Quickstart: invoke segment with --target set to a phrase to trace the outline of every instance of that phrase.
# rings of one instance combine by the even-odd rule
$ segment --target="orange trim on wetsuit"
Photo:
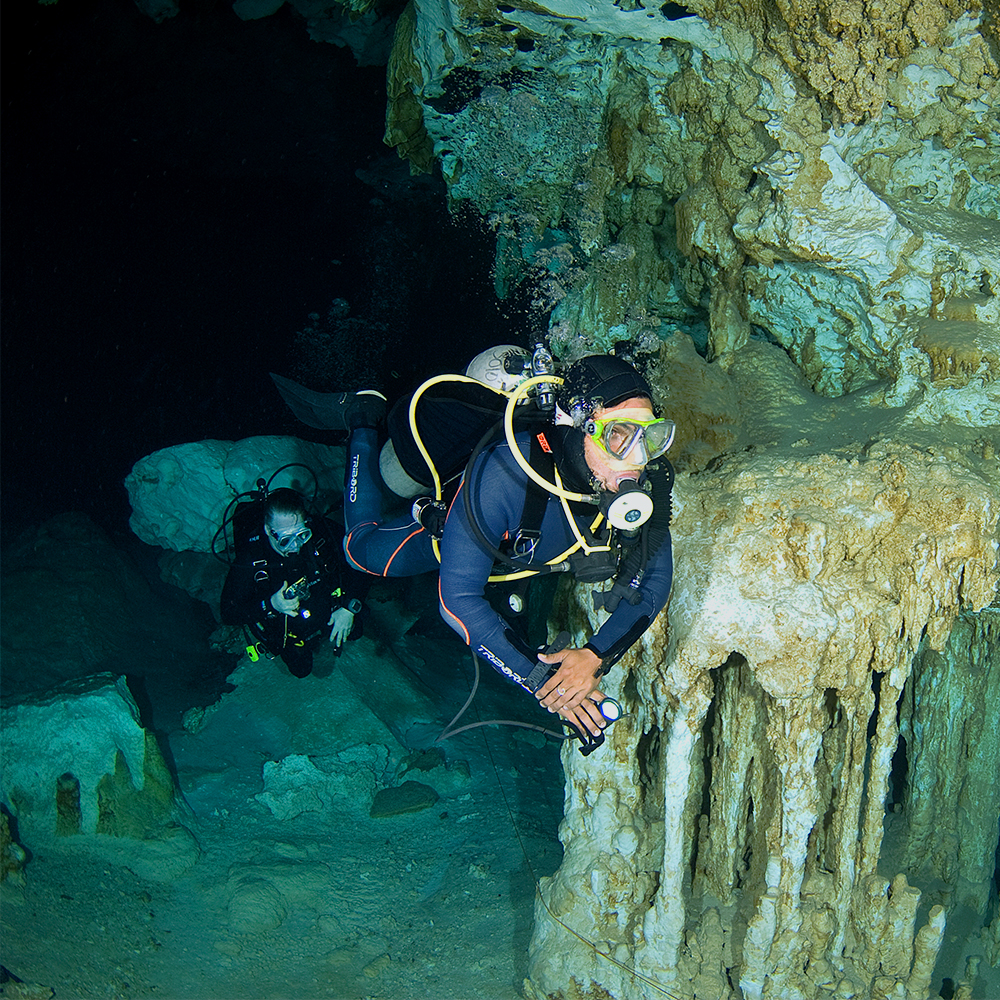
[[[374,521],[370,521],[356,526],[345,538],[344,543],[344,549],[347,556],[355,565],[361,568],[363,572],[369,573],[371,575],[380,575],[380,574],[365,567],[350,553],[350,542],[354,532],[368,524],[378,524]]]
[[[414,531],[409,534],[392,553],[386,563],[382,576],[388,576],[389,568],[395,558],[406,544],[416,535],[425,530],[421,525]]]
[[[454,496],[448,506],[448,511],[446,515],[446,521],[452,510],[464,486],[465,480],[464,473],[460,480]]]
[[[382,571],[373,570],[364,565],[351,553],[350,546],[351,540],[355,532],[369,525],[377,526],[378,522],[369,521],[355,526],[346,537],[344,545],[346,555],[355,565],[361,567],[363,571],[369,574],[385,577],[389,576],[389,569],[393,561],[409,541],[425,529],[419,526],[408,534],[393,551],[387,560]]]
[[[441,581],[439,575],[438,584],[439,602],[441,610],[455,622],[461,629],[465,637],[466,646],[471,644],[471,639],[468,631],[463,622],[445,606],[441,592]]]

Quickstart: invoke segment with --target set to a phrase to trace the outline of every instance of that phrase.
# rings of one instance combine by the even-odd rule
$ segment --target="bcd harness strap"
[[[541,527],[551,494],[533,479],[527,478],[524,501],[517,530],[514,535],[506,540],[504,548],[515,558],[530,563],[541,536]],[[615,543],[613,534],[603,541],[593,537],[589,528],[582,527],[581,531],[586,532],[588,544],[599,550],[588,554],[578,551],[571,558],[572,570],[575,576],[583,582],[598,583],[616,578],[624,567],[621,560],[622,549]],[[530,437],[529,456],[530,465],[545,479],[552,480],[555,476],[555,457],[543,431],[535,431]],[[634,555],[629,561],[629,581],[645,562],[645,547],[638,547],[642,554],[637,561]],[[571,501],[566,516],[572,516],[577,503]],[[630,594],[633,603],[639,598]],[[637,547],[629,546],[634,554]]]
[[[520,558],[525,557],[530,561],[541,535],[541,526],[550,495],[546,490],[533,480],[528,478],[521,516],[516,533],[510,543],[513,554]],[[529,463],[545,478],[551,480],[554,474],[555,461],[553,453],[541,430],[532,434],[530,441]]]

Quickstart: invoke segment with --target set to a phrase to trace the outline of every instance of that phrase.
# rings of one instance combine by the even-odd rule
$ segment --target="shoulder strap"
[[[525,495],[519,526],[514,540],[515,548],[520,541],[536,543],[540,537],[540,530],[550,493],[528,476]],[[554,456],[542,430],[537,430],[532,433],[529,452],[529,464],[545,479],[551,481],[554,474]]]

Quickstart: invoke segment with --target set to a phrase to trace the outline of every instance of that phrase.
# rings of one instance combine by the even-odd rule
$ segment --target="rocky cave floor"
[[[195,734],[181,724],[182,713],[192,706],[191,691],[148,680],[155,728],[191,812],[179,817],[201,849],[196,864],[182,872],[181,848],[162,847],[162,877],[150,877],[157,861],[131,866],[128,853],[95,852],[80,838],[69,837],[29,855],[22,886],[3,883],[1,963],[11,976],[0,987],[3,996],[74,998],[198,998],[221,1000],[264,998],[441,998],[501,1000],[519,996],[527,965],[535,892],[534,877],[553,873],[562,855],[556,833],[562,810],[562,775],[557,744],[536,731],[510,727],[478,728],[442,743],[448,766],[424,772],[416,765],[407,776],[437,788],[439,800],[418,812],[370,818],[371,796],[281,820],[254,797],[263,790],[262,764],[295,753],[318,755],[356,743],[388,745],[390,774],[406,753],[358,695],[382,700],[382,715],[392,711],[399,691],[364,690],[364,679],[380,671],[412,672],[414,703],[410,740],[429,745],[468,696],[474,673],[466,650],[441,623],[429,619],[425,634],[391,635],[375,626],[337,658],[324,648],[312,676],[298,681],[277,661],[241,662],[240,672],[252,674]],[[510,686],[485,671],[476,700],[460,722],[512,717],[548,725],[548,717],[531,704],[512,701]],[[263,887],[258,896],[243,894],[238,920],[233,917],[233,885],[248,883]],[[386,621],[396,604],[373,593]]]

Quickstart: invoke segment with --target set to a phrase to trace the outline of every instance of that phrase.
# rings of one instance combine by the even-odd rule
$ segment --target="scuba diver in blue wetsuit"
[[[665,454],[673,439],[674,423],[654,415],[650,385],[629,363],[612,356],[591,356],[575,361],[558,377],[541,344],[533,356],[515,347],[497,348],[474,359],[466,376],[438,376],[396,405],[386,418],[386,398],[371,390],[336,394],[316,394],[274,375],[280,390],[299,417],[316,426],[339,427],[350,431],[345,487],[345,550],[350,566],[378,576],[407,576],[438,569],[441,616],[479,656],[573,726],[582,740],[599,740],[608,720],[601,712],[600,680],[649,626],[668,599],[671,585],[670,492],[674,475]],[[585,582],[614,581],[594,602],[612,613],[582,648],[542,654],[526,642],[516,618],[523,605],[523,582],[540,575],[568,571]],[[386,520],[382,508],[383,483],[400,496],[417,498],[409,512]],[[382,423],[387,422],[389,441],[380,449]],[[503,604],[489,592],[502,587]]]

